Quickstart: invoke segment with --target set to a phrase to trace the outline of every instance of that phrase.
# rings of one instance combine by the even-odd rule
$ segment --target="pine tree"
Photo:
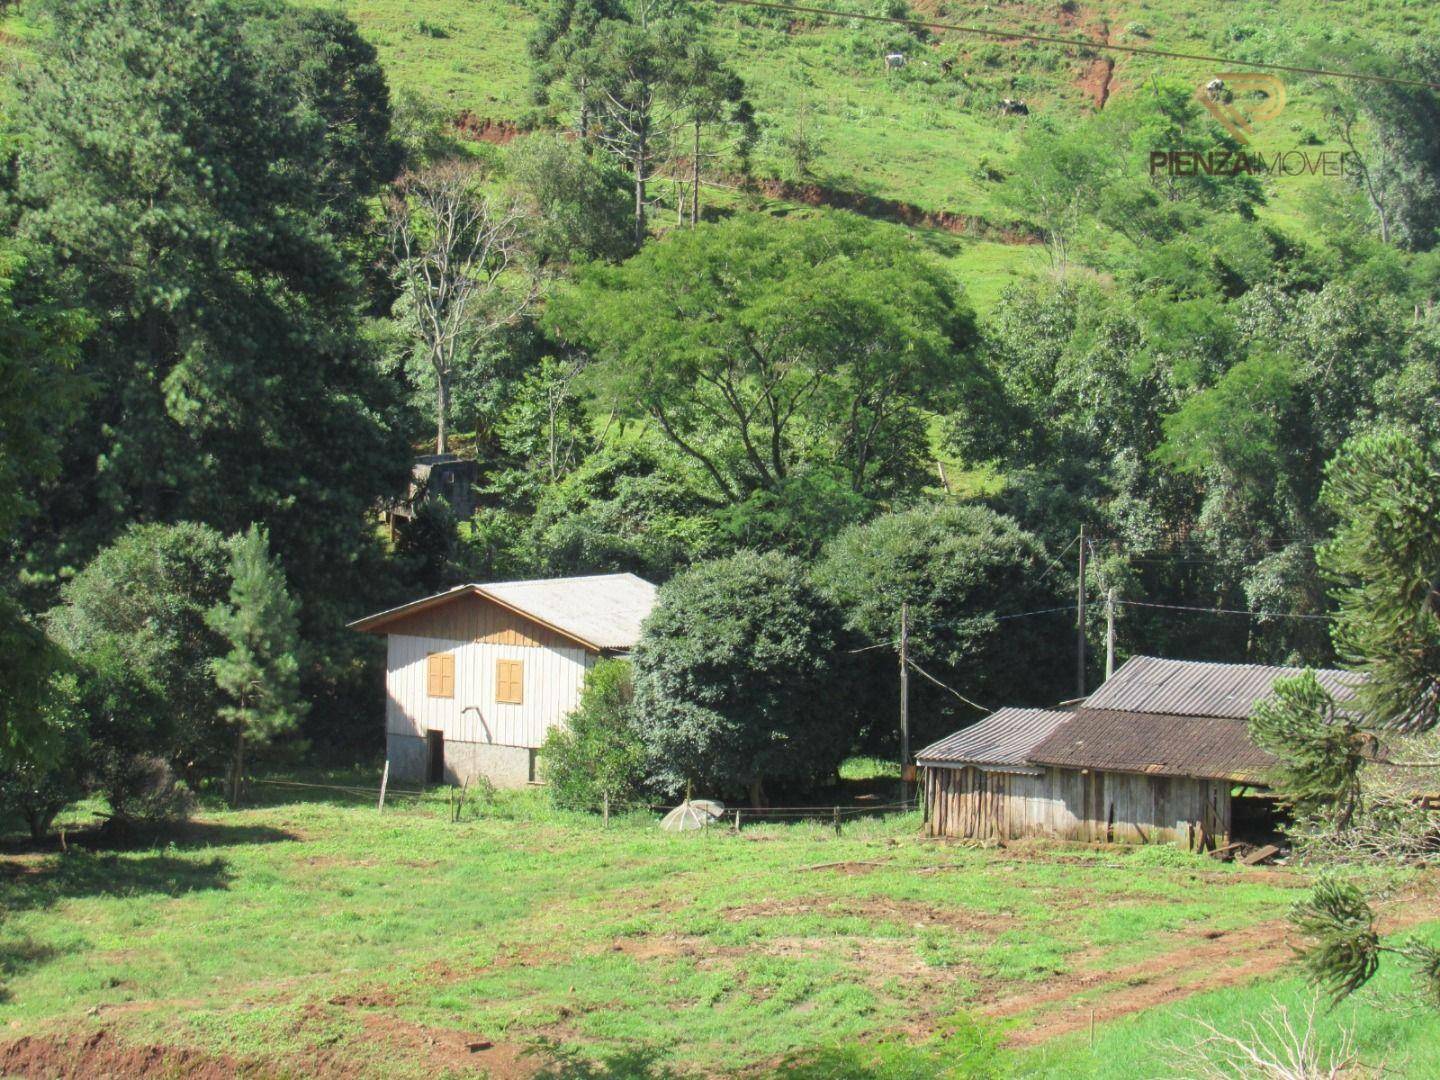
[[[400,157],[389,136],[389,96],[372,48],[343,16],[306,13],[269,0],[48,0],[32,9],[47,27],[11,89],[14,125],[25,132],[16,157],[17,236],[54,252],[51,287],[94,326],[78,348],[77,373],[94,391],[68,432],[58,463],[64,481],[39,487],[33,526],[21,535],[31,576],[58,579],[66,568],[84,564],[131,522],[201,522],[227,535],[263,521],[304,605],[307,633],[318,643],[361,603],[375,541],[365,519],[380,498],[403,489],[411,455],[395,422],[396,393],[373,365],[358,319],[366,297],[352,258],[358,229],[370,223],[370,199],[392,176]]]
[[[254,524],[247,532],[232,541],[231,583],[228,601],[210,610],[206,622],[227,640],[231,650],[211,663],[214,680],[228,702],[218,710],[234,731],[235,749],[232,765],[232,803],[238,803],[246,743],[262,744],[295,728],[307,708],[298,693],[299,671],[298,604],[288,593],[283,569],[270,555],[268,533]]]

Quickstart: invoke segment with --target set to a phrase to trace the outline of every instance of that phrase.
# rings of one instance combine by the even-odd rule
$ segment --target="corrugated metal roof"
[[[1086,707],[1067,715],[1070,719],[1032,749],[1028,760],[1039,765],[1253,782],[1262,782],[1277,760],[1250,741],[1245,720],[1217,717],[1170,715]]]
[[[974,724],[928,746],[916,755],[917,764],[961,764],[1026,766],[1028,753],[1058,726],[1074,716],[1072,712],[1026,708],[1003,708]]]
[[[467,584],[356,620],[349,627],[363,631],[378,631],[392,620],[469,595],[481,595],[595,649],[615,651],[632,649],[639,638],[641,624],[654,605],[657,586],[631,573],[562,578]]]
[[[1111,709],[1176,716],[1205,716],[1248,719],[1255,703],[1270,696],[1276,679],[1298,675],[1304,669],[1263,665],[1196,662],[1135,655],[1084,702],[1089,709]],[[1316,675],[1321,684],[1340,701],[1349,700],[1364,677],[1358,673],[1317,668]]]

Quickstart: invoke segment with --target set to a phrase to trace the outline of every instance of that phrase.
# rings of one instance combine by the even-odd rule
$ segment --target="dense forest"
[[[1239,149],[1181,79],[1158,78],[1105,104],[1016,122],[1009,158],[974,163],[993,190],[993,216],[1043,254],[1032,273],[985,298],[927,233],[859,212],[775,201],[774,185],[837,170],[804,113],[780,116],[705,32],[730,16],[682,3],[559,0],[536,19],[525,54],[525,133],[490,142],[432,98],[391,90],[378,50],[342,11],[267,0],[34,0],[6,68],[0,337],[0,601],[4,611],[0,750],[43,817],[85,790],[163,807],[268,744],[271,755],[372,753],[379,744],[380,657],[346,620],[461,582],[630,570],[666,586],[635,693],[663,718],[666,664],[710,664],[687,611],[704,610],[739,635],[767,633],[725,605],[785,613],[764,680],[825,687],[844,710],[781,694],[756,711],[791,718],[807,747],[800,783],[857,749],[894,753],[897,670],[891,646],[905,604],[913,659],[936,677],[911,686],[917,740],[940,734],[1004,704],[1051,704],[1075,692],[1077,558],[1084,549],[1089,686],[1102,674],[1107,611],[1122,654],[1333,665],[1337,581],[1355,574],[1323,553],[1348,514],[1346,454],[1373,437],[1430,446],[1440,414],[1438,95],[1410,84],[1316,82],[1317,118],[1350,152],[1347,174],[1313,185],[1287,221],[1267,213],[1281,178],[1153,175],[1144,165],[1153,149]],[[463,520],[433,499],[391,534],[380,512],[405,497],[414,459],[434,451],[478,462],[478,510]],[[1440,58],[1429,46],[1311,42],[1331,63],[1440,79]],[[918,55],[935,44],[922,30],[856,23],[844,62],[868,70],[887,49]],[[916,63],[896,76],[921,93],[942,74]],[[744,12],[737,25],[779,34],[780,16]]]

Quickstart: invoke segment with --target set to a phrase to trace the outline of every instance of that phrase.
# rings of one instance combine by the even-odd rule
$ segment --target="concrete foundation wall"
[[[497,787],[522,788],[533,780],[535,751],[529,748],[483,743],[454,741],[445,739],[445,783],[460,784],[483,776]],[[390,732],[386,735],[391,778],[422,784],[427,781],[428,747],[424,738]]]

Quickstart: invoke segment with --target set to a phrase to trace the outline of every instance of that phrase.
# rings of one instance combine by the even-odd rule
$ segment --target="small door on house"
[[[444,781],[445,771],[444,739],[442,731],[431,729],[427,731],[427,748],[428,754],[427,783],[440,783]]]

